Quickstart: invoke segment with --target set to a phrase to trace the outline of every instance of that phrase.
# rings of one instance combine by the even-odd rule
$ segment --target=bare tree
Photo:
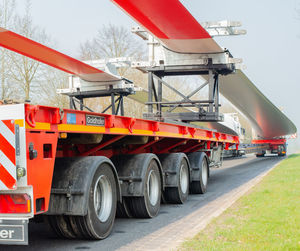
[[[64,96],[60,95],[56,93],[57,88],[64,88],[67,81],[68,83],[67,74],[28,58],[9,51],[5,49],[1,49],[0,53],[0,65],[1,95],[1,99],[14,99],[19,101],[31,99],[35,103],[64,107],[68,107],[68,99]],[[31,15],[31,0],[26,0],[24,15],[19,15],[15,14],[16,5],[14,0],[0,0],[0,22],[0,26],[14,31],[24,36],[44,44],[50,42],[49,36],[39,27],[34,24]]]
[[[99,29],[97,34],[94,39],[86,42],[80,46],[80,55],[83,60],[90,60],[103,58],[126,57],[131,57],[140,58],[144,55],[145,49],[142,43],[133,36],[128,29],[122,26],[118,26],[111,24],[107,25],[103,25],[101,29]]]
[[[42,76],[37,79],[39,92],[36,92],[34,96],[34,101],[39,99],[39,104],[54,106],[62,108],[68,108],[69,106],[69,100],[67,96],[60,94],[57,93],[57,89],[62,89],[67,87],[68,79],[68,74],[65,73],[59,70],[55,69],[51,67],[45,67],[41,70],[39,70],[39,76]]]
[[[39,62],[17,54],[13,53],[9,53],[9,62],[11,66],[9,68],[9,73],[12,80],[16,82],[21,89],[23,94],[18,94],[24,96],[25,100],[30,99],[31,89],[33,87],[34,79],[37,76],[38,70],[41,66]],[[45,44],[50,40],[45,31],[34,25],[32,19],[30,11],[31,9],[31,1],[27,0],[26,5],[25,14],[22,16],[16,16],[14,22],[14,31],[24,36]]]
[[[80,46],[80,58],[84,60],[92,60],[121,57],[131,57],[138,60],[142,59],[146,51],[144,44],[137,38],[125,27],[110,24],[102,26],[98,31],[94,39],[87,41]],[[144,86],[147,78],[141,73],[128,68],[127,69],[119,69],[119,74],[133,81],[135,85]],[[104,110],[109,102],[109,98],[103,98],[99,99],[87,100],[85,104],[94,110],[100,112]],[[125,115],[132,116],[141,117],[144,106],[136,103],[132,104],[133,101],[126,99],[125,104],[127,107],[127,104],[135,109],[125,109]]]
[[[145,58],[146,52],[145,43],[130,33],[127,28],[111,25],[106,25],[99,30],[95,38],[82,44],[80,48],[80,54],[82,59],[87,60],[93,60],[102,58],[125,57],[132,57],[136,60],[141,60]],[[119,74],[133,81],[135,85],[144,89],[147,89],[147,75],[130,68],[125,70],[123,69],[119,70]],[[195,80],[188,79],[186,78],[167,78],[166,81],[176,89],[187,95],[192,91],[192,84],[186,82],[191,81],[195,82]],[[147,110],[144,104],[140,104],[135,101],[125,98],[125,104],[127,108],[124,115],[138,117],[142,117],[143,112]],[[183,98],[163,85],[163,90],[164,98],[171,100],[179,100]],[[108,99],[94,101],[98,103],[93,105],[93,101],[87,101],[87,104],[94,107],[99,107],[103,108],[108,101]],[[130,107],[134,107],[134,109],[130,109]]]
[[[0,26],[3,28],[9,29],[11,27],[12,23],[15,13],[15,1],[13,0],[2,0],[2,2],[0,2]],[[7,84],[8,74],[7,59],[7,55],[8,51],[3,48],[1,48],[0,53],[0,67],[1,98],[2,100],[6,98],[8,98],[8,93],[9,87]]]

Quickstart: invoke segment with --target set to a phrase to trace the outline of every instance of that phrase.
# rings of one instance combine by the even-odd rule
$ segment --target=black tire
[[[106,238],[112,230],[114,222],[119,189],[118,179],[112,162],[105,157],[99,156],[94,157],[74,158],[58,158],[54,171],[52,183],[52,188],[57,189],[63,188],[69,185],[75,189],[83,189],[83,194],[72,198],[71,204],[67,208],[66,198],[61,196],[53,196],[49,204],[48,214],[44,217],[56,234],[62,237],[69,238],[80,238],[97,240]],[[71,213],[76,215],[70,215]]]
[[[128,198],[124,197],[123,196],[122,203],[120,202],[117,203],[117,207],[116,216],[118,218],[131,218],[133,217],[132,214],[128,205]]]
[[[105,163],[101,165],[96,171],[91,184],[89,192],[88,207],[87,215],[83,216],[69,216],[70,225],[73,231],[79,239],[80,238],[90,239],[97,240],[104,239],[111,233],[114,222],[116,211],[117,198],[116,181],[111,166]],[[104,196],[103,190],[107,194]],[[96,210],[100,211],[97,214]]]
[[[56,235],[62,238],[75,239],[77,236],[74,232],[70,224],[68,216],[58,215],[50,215],[45,217],[45,220],[53,231],[57,234]]]
[[[144,193],[142,197],[128,197],[128,207],[133,217],[138,218],[150,218],[155,217],[158,213],[160,208],[161,196],[161,178],[158,165],[155,160],[151,160],[148,166],[147,172],[146,172],[145,176],[144,189]]]
[[[283,157],[287,155],[285,154],[281,154],[283,153],[277,155],[280,157]]]
[[[262,150],[262,152],[258,154],[256,154],[256,157],[265,157],[266,151],[264,150]]]
[[[75,233],[78,239],[89,239],[89,236],[85,230],[82,226],[83,224],[81,223],[82,221],[83,216],[68,216],[70,221],[70,224],[74,233]]]
[[[188,155],[190,161],[191,167],[192,165],[193,169],[197,169],[198,177],[191,182],[190,187],[190,192],[193,194],[202,194],[206,193],[207,189],[209,174],[209,167],[207,157],[205,153],[200,153],[195,152]]]
[[[178,180],[178,186],[176,187],[166,187],[164,193],[164,199],[169,203],[179,204],[183,204],[187,199],[189,194],[189,182],[190,184],[189,175],[189,167],[186,159],[182,158],[178,172],[177,176]]]

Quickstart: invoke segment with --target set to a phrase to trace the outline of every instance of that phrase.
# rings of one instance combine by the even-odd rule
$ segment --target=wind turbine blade
[[[0,46],[43,63],[63,71],[77,76],[86,81],[100,82],[104,82],[117,81],[121,79],[113,75],[107,73],[82,62],[57,51],[25,37],[11,31],[4,29],[0,27]]]
[[[183,53],[216,53],[223,52],[222,48],[216,43],[208,33],[191,14],[180,2],[179,0],[111,0],[136,21],[162,42],[164,46],[173,51]]]

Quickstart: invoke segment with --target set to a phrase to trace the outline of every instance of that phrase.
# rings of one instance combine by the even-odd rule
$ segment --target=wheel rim
[[[180,185],[181,191],[185,194],[187,192],[188,186],[188,173],[187,169],[183,163],[180,168]]]
[[[159,194],[159,181],[157,176],[153,169],[151,170],[148,176],[148,180],[147,184],[148,188],[148,197],[151,205],[154,206],[155,206],[158,200]]]
[[[94,205],[95,211],[97,216],[101,222],[105,222],[109,217],[111,213],[112,207],[113,196],[112,191],[112,187],[110,182],[106,176],[102,175],[97,179],[97,180],[95,184],[94,191]]]
[[[203,160],[202,165],[202,181],[204,186],[206,187],[208,178],[208,170],[207,170],[208,168],[205,160]]]

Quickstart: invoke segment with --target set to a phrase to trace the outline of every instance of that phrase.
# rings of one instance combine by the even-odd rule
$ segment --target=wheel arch
[[[130,197],[135,196],[140,197],[138,196],[143,196],[144,191],[145,177],[148,167],[151,161],[154,160],[158,167],[161,178],[161,186],[163,191],[165,184],[164,186],[163,172],[161,164],[159,158],[155,154],[149,153],[142,153],[144,154],[126,155],[121,155],[113,157],[112,161],[116,167],[117,172],[120,180],[121,180],[121,192],[122,196]]]
[[[191,177],[190,181],[198,181],[199,179],[199,165],[202,161],[204,157],[205,159],[207,164],[208,170],[208,177],[210,176],[209,159],[206,153],[204,152],[195,152],[187,154],[190,164],[191,176],[189,177]]]
[[[178,186],[180,184],[177,184],[178,180],[176,177],[179,175],[180,163],[178,162],[181,162],[182,158],[186,160],[188,167],[189,171],[188,176],[189,174],[189,180],[191,180],[191,167],[190,162],[188,156],[184,153],[171,153],[167,154],[162,154],[157,157],[159,157],[164,175],[162,176],[164,179],[165,186],[174,187]],[[165,173],[169,173],[169,178],[166,177]]]
[[[47,214],[52,215],[87,215],[87,203],[89,196],[89,190],[94,176],[99,166],[106,164],[110,166],[115,178],[116,184],[117,198],[119,202],[122,198],[120,185],[117,172],[115,167],[111,160],[103,156],[91,156],[87,157],[63,158],[56,159],[55,163],[49,207]]]

